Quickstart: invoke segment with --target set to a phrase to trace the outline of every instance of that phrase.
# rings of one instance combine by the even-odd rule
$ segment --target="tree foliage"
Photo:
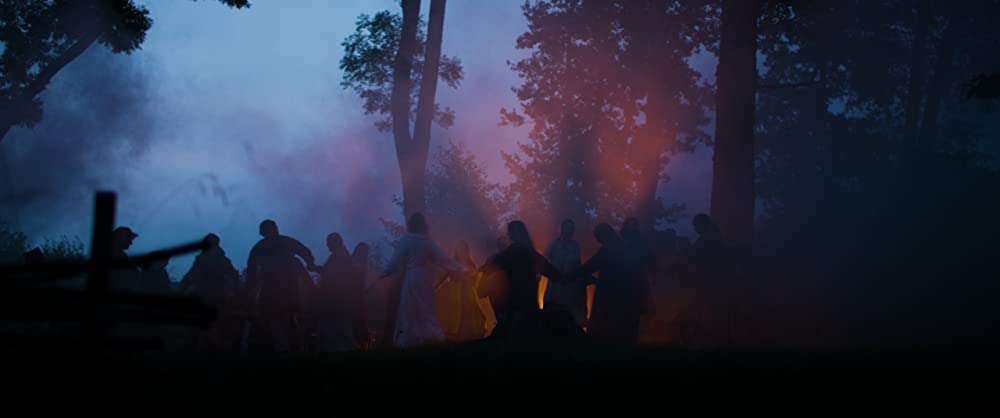
[[[494,241],[500,234],[502,223],[510,208],[506,192],[500,184],[490,181],[474,154],[461,142],[449,142],[446,146],[439,148],[428,173],[427,209],[432,219],[437,219],[442,225],[438,227],[444,236],[454,240],[460,237],[469,241],[473,248],[486,252],[494,249]]]
[[[341,85],[356,92],[362,100],[366,114],[384,116],[375,124],[380,131],[389,131],[391,127],[391,95],[393,84],[393,64],[399,44],[402,21],[401,15],[387,11],[381,11],[373,15],[363,14],[356,20],[356,30],[343,41],[344,55],[340,63],[340,68],[344,73]],[[418,46],[412,63],[411,78],[411,118],[416,112],[420,82],[423,73],[424,51],[426,47],[426,22],[421,19],[418,28]],[[458,58],[442,55],[439,70],[439,79],[454,89],[458,87],[464,75],[461,62]],[[446,128],[452,126],[454,119],[454,111],[447,108],[442,109],[435,105],[434,121],[440,126]]]
[[[847,1],[794,11],[794,24],[762,36],[763,76],[767,84],[796,84],[809,80],[808,87],[761,90],[758,95],[758,195],[765,209],[759,227],[758,247],[762,256],[781,260],[776,270],[805,269],[804,282],[843,284],[845,288],[860,289],[852,303],[867,307],[866,315],[883,318],[890,309],[898,327],[918,327],[917,318],[931,318],[947,327],[908,333],[910,337],[932,339],[948,333],[963,333],[997,317],[991,307],[999,289],[988,271],[994,239],[1000,228],[994,218],[1000,204],[994,193],[1000,185],[996,159],[982,152],[995,137],[988,134],[996,119],[996,109],[967,97],[966,81],[996,66],[997,29],[989,17],[998,12],[998,2],[981,2],[979,9],[955,2],[902,0],[885,2]],[[961,316],[969,308],[981,314]]]
[[[638,213],[647,225],[676,213],[676,207],[667,208],[656,197],[657,186],[668,179],[662,173],[672,153],[688,150],[709,139],[704,130],[710,89],[688,62],[713,36],[704,25],[713,10],[698,2],[555,0],[524,3],[523,10],[529,29],[517,38],[517,47],[531,54],[511,66],[523,81],[514,89],[519,101],[518,109],[501,109],[502,124],[532,124],[528,142],[520,144],[517,153],[503,155],[506,165],[515,178],[512,190],[517,197],[519,216],[530,219],[533,215],[553,213],[574,219],[583,226],[593,219],[618,220]]]
[[[428,168],[426,217],[432,221],[431,233],[443,245],[450,247],[460,240],[466,240],[474,251],[483,256],[495,251],[495,239],[502,235],[504,221],[510,216],[512,205],[507,199],[509,194],[505,187],[490,180],[474,154],[462,142],[450,141],[446,145],[438,148],[432,157]],[[388,234],[393,240],[405,234],[405,227],[399,223],[382,220]],[[397,200],[396,204],[402,206],[402,201]]]
[[[79,238],[62,237],[57,239],[48,239],[41,245],[41,251],[45,256],[47,261],[78,261],[86,259],[87,256],[84,250],[84,244]]]
[[[11,264],[23,262],[23,254],[27,251],[28,237],[23,233],[15,229],[10,225],[5,223],[0,225],[0,264]]]
[[[153,22],[147,9],[131,0],[0,0],[0,40],[3,46],[0,55],[0,140],[14,126],[30,127],[41,120],[43,104],[39,96],[54,76],[94,43],[100,43],[116,53],[131,53],[140,48]],[[247,0],[220,0],[223,4],[237,8],[250,7]]]

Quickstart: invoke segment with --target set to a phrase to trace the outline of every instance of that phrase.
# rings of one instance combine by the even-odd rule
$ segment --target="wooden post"
[[[88,275],[86,287],[92,309],[91,316],[85,330],[87,337],[95,339],[91,342],[99,342],[103,339],[107,326],[104,310],[107,300],[109,289],[109,280],[111,267],[113,230],[115,220],[116,196],[114,192],[100,191],[96,195]]]

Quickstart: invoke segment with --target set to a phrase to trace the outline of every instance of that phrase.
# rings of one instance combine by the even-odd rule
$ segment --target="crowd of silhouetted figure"
[[[210,233],[204,241],[208,244],[179,283],[172,283],[166,270],[167,260],[133,268],[113,270],[108,280],[113,291],[194,295],[219,312],[209,329],[121,324],[115,331],[128,335],[154,335],[164,340],[168,349],[180,351],[267,352],[346,351],[429,346],[452,342],[540,343],[547,341],[581,341],[625,347],[639,344],[645,318],[658,317],[651,327],[678,327],[670,342],[682,342],[695,327],[705,343],[723,342],[730,328],[725,284],[733,273],[725,270],[725,246],[720,232],[709,217],[701,213],[692,219],[698,236],[693,245],[673,234],[654,231],[646,238],[636,218],[627,218],[618,230],[603,222],[593,227],[593,236],[600,248],[584,261],[573,220],[563,220],[557,235],[540,254],[523,221],[509,221],[504,235],[496,239],[496,252],[480,265],[473,259],[469,243],[460,240],[450,255],[431,238],[430,226],[420,213],[408,217],[405,236],[400,237],[382,271],[371,271],[371,247],[359,242],[351,252],[338,232],[326,236],[327,256],[319,265],[311,250],[294,238],[280,234],[277,223],[267,219],[259,225],[260,240],[251,249],[244,273],[237,270],[222,248],[219,236]],[[126,226],[113,231],[112,259],[128,259],[128,250],[138,235]],[[669,283],[694,283],[699,294],[675,295],[682,289]],[[539,289],[543,276],[547,281],[542,296]],[[36,251],[25,255],[26,259],[41,257]]]

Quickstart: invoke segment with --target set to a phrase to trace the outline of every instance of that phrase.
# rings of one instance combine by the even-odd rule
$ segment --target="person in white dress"
[[[579,326],[585,326],[587,319],[587,286],[591,280],[567,280],[558,282],[554,281],[549,281],[546,288],[544,297],[545,305],[550,306],[557,305],[571,314]],[[581,263],[581,250],[578,242],[574,239],[575,229],[575,224],[571,219],[566,219],[561,223],[559,236],[549,244],[544,255],[559,271],[563,275],[568,277]]]
[[[383,278],[399,272],[403,273],[399,306],[393,338],[394,346],[403,348],[445,341],[445,336],[437,315],[434,288],[437,268],[456,273],[465,273],[466,269],[446,253],[428,237],[428,227],[423,214],[416,213],[407,220],[407,234],[401,238],[399,243],[381,276]]]

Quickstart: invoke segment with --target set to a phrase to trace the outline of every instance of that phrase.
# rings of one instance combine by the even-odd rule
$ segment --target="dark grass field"
[[[995,414],[999,388],[995,355],[989,350],[945,350],[801,352],[771,350],[699,351],[660,347],[619,350],[576,344],[528,348],[484,342],[419,350],[335,354],[245,355],[153,353],[110,354],[5,352],[1,361],[3,409],[10,411],[75,413],[89,412],[133,416],[169,414],[234,416],[267,414],[276,416],[321,415],[423,416],[500,414],[574,416],[641,414],[777,413],[809,415],[878,413],[963,416],[985,408],[986,415]]]

